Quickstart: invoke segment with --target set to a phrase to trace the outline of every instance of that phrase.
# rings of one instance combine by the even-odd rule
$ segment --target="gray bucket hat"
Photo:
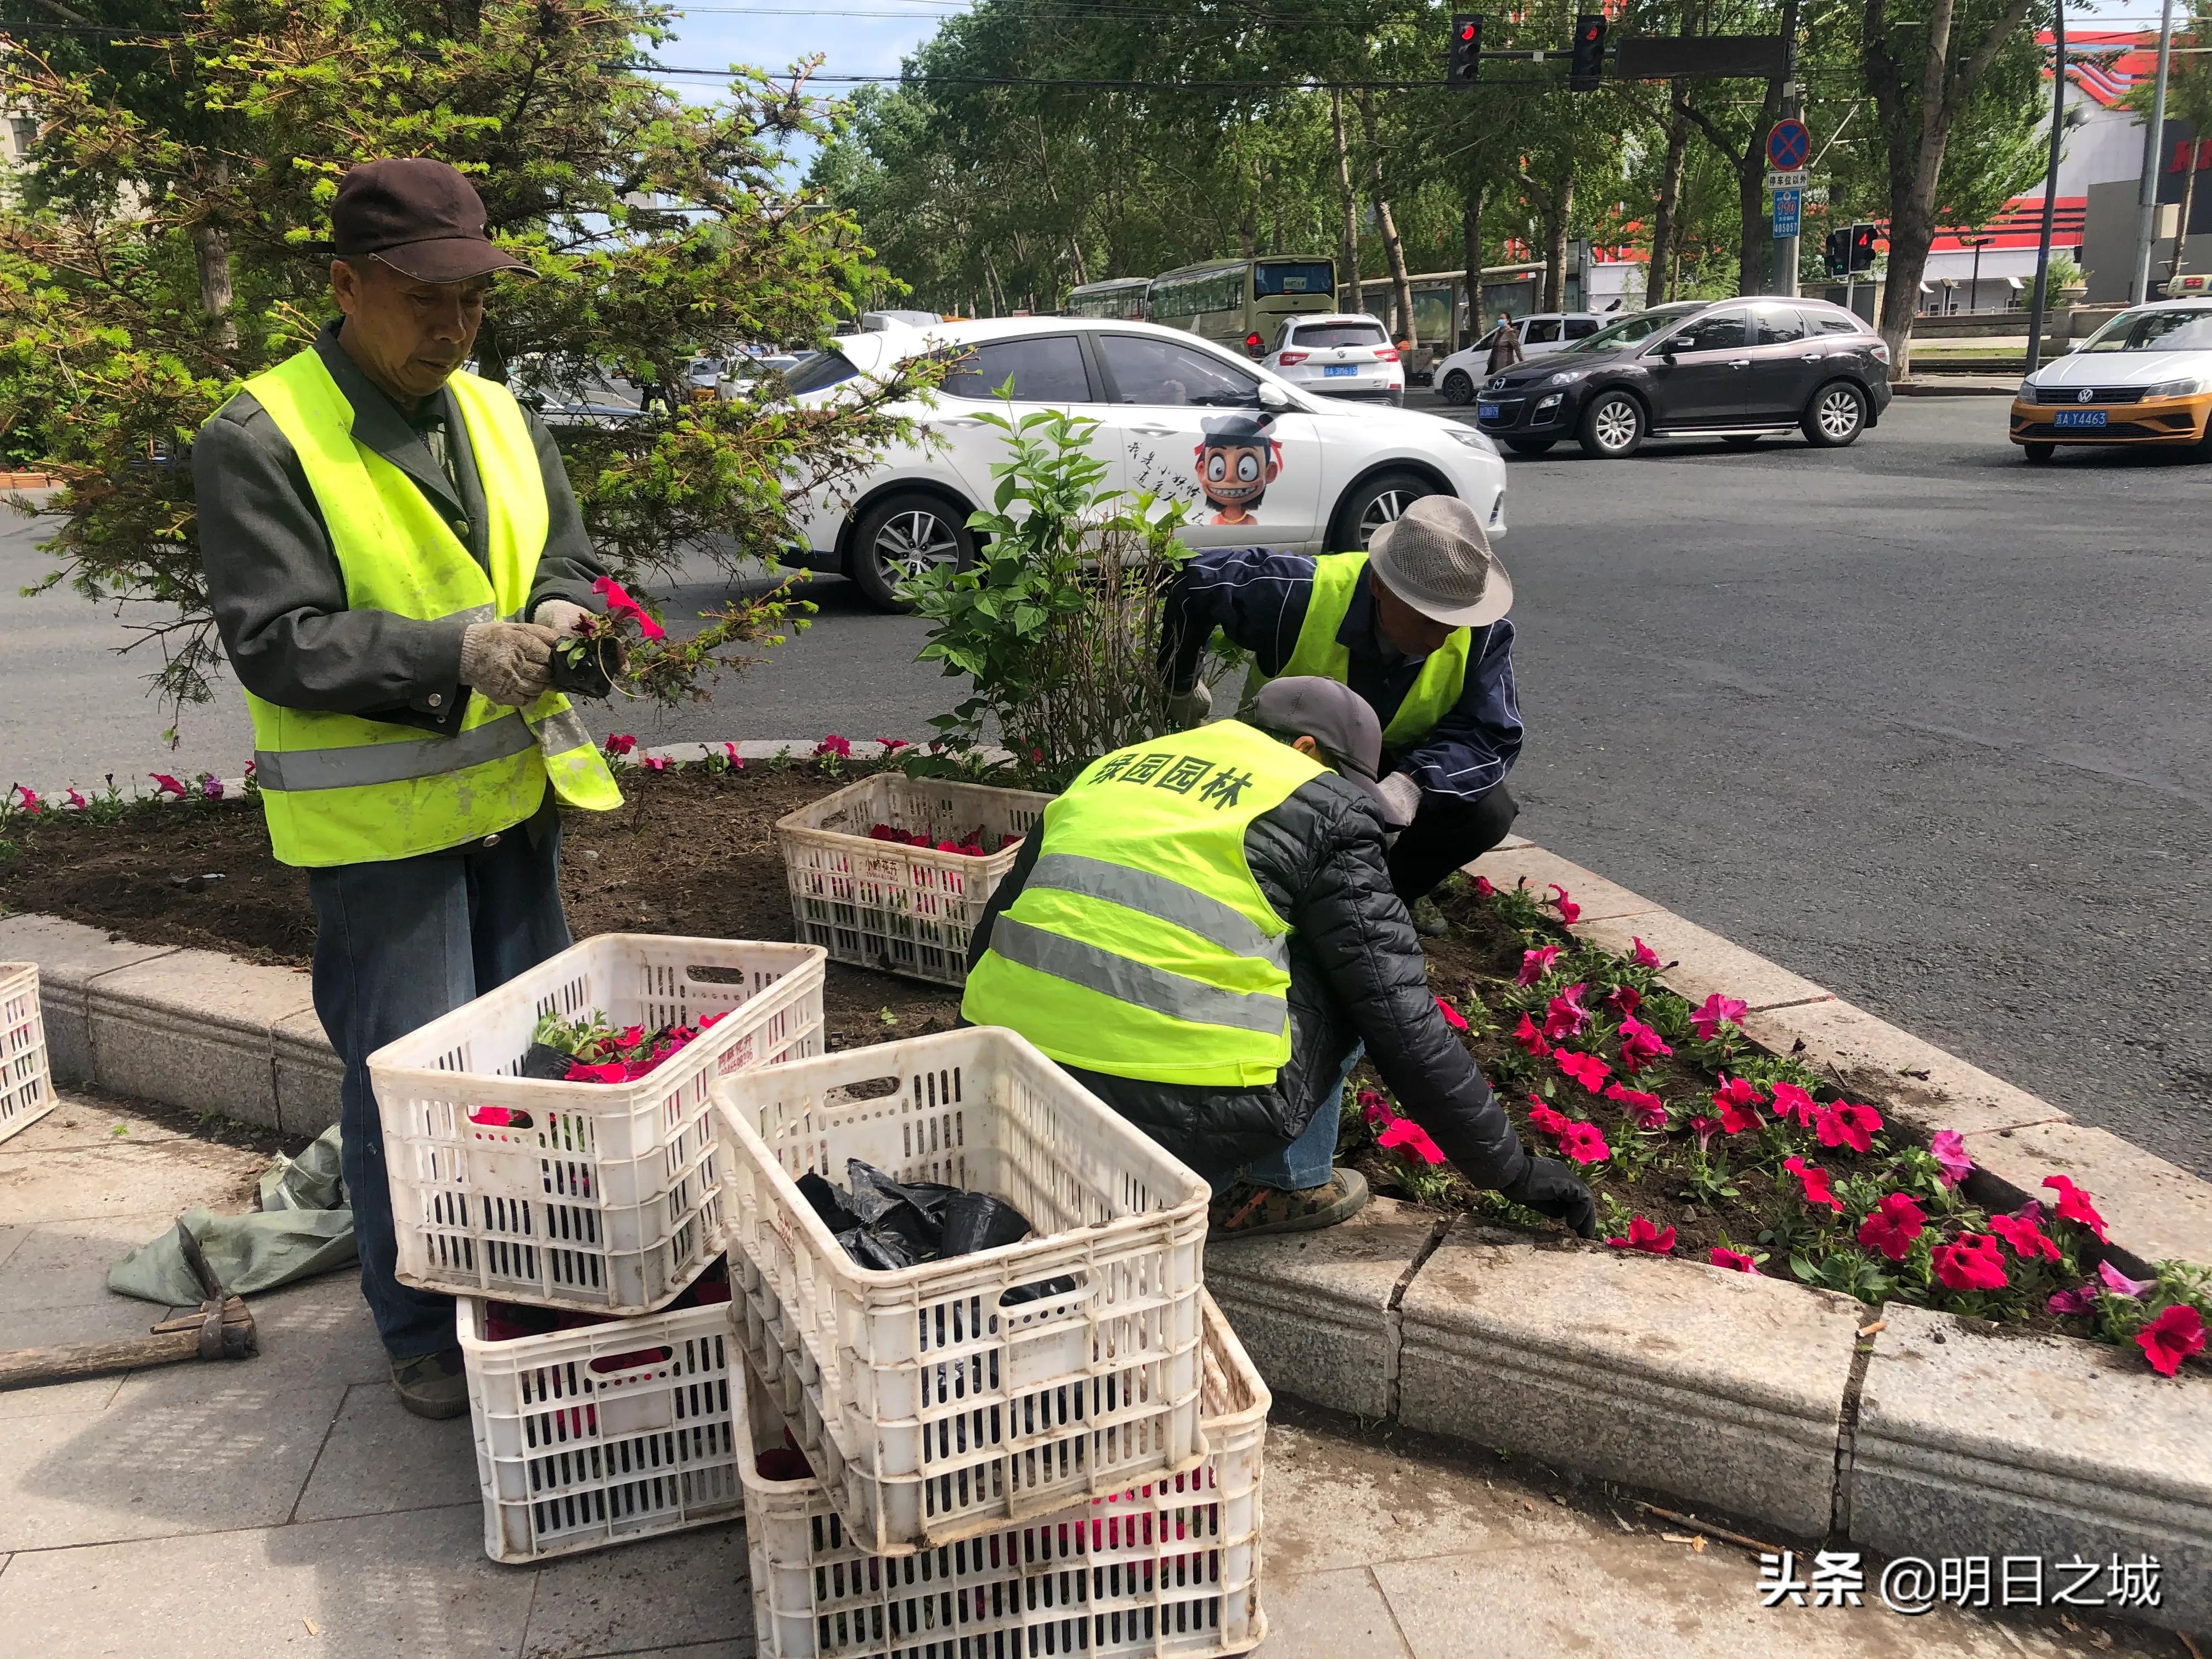
[[[1484,627],[1507,615],[1514,600],[1510,577],[1492,550],[1480,515],[1465,501],[1449,495],[1430,495],[1416,500],[1400,517],[1376,530],[1369,546],[1370,568],[1394,593],[1433,620],[1454,627]]]
[[[1370,797],[1386,828],[1402,828],[1400,817],[1376,781],[1381,762],[1381,728],[1372,707],[1346,685],[1324,678],[1292,675],[1268,682],[1254,698],[1246,717],[1250,724],[1288,741],[1303,735],[1314,738],[1328,765]]]

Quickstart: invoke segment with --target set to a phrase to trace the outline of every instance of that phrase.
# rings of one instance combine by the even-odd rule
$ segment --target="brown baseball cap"
[[[425,157],[382,159],[349,168],[341,182],[331,209],[334,251],[341,258],[376,257],[409,277],[430,283],[458,283],[495,271],[530,268],[495,246],[488,235],[486,210],[477,191],[465,175],[447,163]]]

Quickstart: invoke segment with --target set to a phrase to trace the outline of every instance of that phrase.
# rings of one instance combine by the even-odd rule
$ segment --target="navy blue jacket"
[[[1206,644],[1218,627],[1232,644],[1254,653],[1262,674],[1279,675],[1291,655],[1306,616],[1313,586],[1314,556],[1255,548],[1206,552],[1188,560],[1170,588],[1164,620],[1160,663],[1171,687],[1187,689],[1194,682]],[[1458,702],[1425,738],[1386,757],[1388,769],[1408,773],[1425,794],[1469,799],[1484,794],[1504,780],[1517,757],[1522,737],[1510,658],[1514,624],[1506,617],[1477,632],[1470,645],[1467,679]],[[1348,683],[1373,708],[1386,729],[1421,672],[1418,659],[1386,659],[1375,645],[1375,601],[1365,582],[1360,583],[1336,637],[1350,652]]]

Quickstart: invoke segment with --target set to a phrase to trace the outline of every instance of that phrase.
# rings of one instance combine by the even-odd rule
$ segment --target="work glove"
[[[1547,1158],[1531,1157],[1523,1175],[1512,1185],[1500,1189],[1501,1196],[1569,1226],[1584,1239],[1595,1238],[1597,1233],[1595,1200],[1589,1188],[1561,1163]]]
[[[1404,772],[1393,772],[1378,781],[1377,787],[1395,815],[1393,828],[1402,829],[1411,824],[1419,808],[1421,801],[1421,790],[1418,781]]]
[[[1202,680],[1198,680],[1188,691],[1170,694],[1167,702],[1167,714],[1177,730],[1194,727],[1204,722],[1212,711],[1211,690]]]
[[[531,703],[550,689],[550,653],[558,636],[553,628],[535,623],[491,622],[470,625],[463,634],[459,668],[460,680],[495,703],[519,708]]]
[[[592,613],[585,607],[565,599],[548,599],[538,605],[532,618],[534,622],[551,629],[564,637],[573,634],[578,623]]]

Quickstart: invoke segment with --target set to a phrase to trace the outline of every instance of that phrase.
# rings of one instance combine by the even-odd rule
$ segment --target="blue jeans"
[[[1355,1042],[1345,1059],[1334,1088],[1322,1099],[1306,1128],[1286,1148],[1251,1162],[1234,1177],[1263,1187],[1296,1192],[1321,1186],[1330,1181],[1340,1123],[1342,1090],[1364,1053],[1364,1043]]]
[[[353,1211],[363,1292],[386,1351],[397,1361],[456,1346],[453,1298],[401,1285],[395,1277],[396,1243],[380,1121],[366,1068],[368,1054],[560,951],[571,943],[557,887],[559,819],[549,810],[526,823],[460,849],[391,861],[340,866],[309,872],[309,890],[319,922],[313,971],[313,1000],[324,1029],[344,1066],[341,1095],[342,1170]]]

